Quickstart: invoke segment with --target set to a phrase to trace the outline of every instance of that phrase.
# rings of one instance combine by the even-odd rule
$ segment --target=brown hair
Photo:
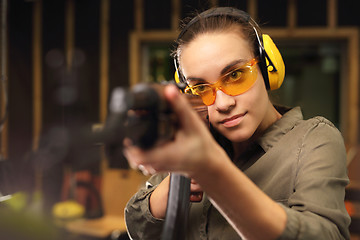
[[[205,13],[214,10],[212,9],[208,10],[200,14],[199,14],[189,21],[189,19],[185,20],[186,23],[182,25],[182,31],[176,41],[176,46],[171,55],[179,62],[181,54],[183,48],[198,36],[202,34],[218,32],[218,33],[232,31],[236,31],[245,39],[247,39],[252,47],[252,51],[255,57],[259,55],[259,45],[256,33],[256,31],[260,37],[261,35],[261,31],[257,23],[246,13],[237,9],[225,8],[225,10],[235,10],[236,15],[231,12],[231,14],[223,13],[225,14],[217,14],[212,16],[211,13],[207,14]]]

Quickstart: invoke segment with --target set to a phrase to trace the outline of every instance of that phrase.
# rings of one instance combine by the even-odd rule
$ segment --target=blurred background
[[[127,201],[147,177],[134,170],[128,170],[124,159],[108,159],[100,145],[86,146],[87,133],[101,128],[107,118],[109,101],[112,90],[118,86],[127,88],[141,82],[159,82],[173,79],[174,67],[169,54],[178,33],[180,19],[190,16],[197,10],[203,10],[215,6],[233,6],[248,12],[273,39],[281,52],[286,66],[286,76],[282,88],[270,93],[272,102],[289,106],[301,106],[306,119],[318,115],[326,117],[338,127],[343,135],[347,149],[349,175],[351,182],[347,189],[346,206],[353,220],[351,225],[352,239],[360,239],[360,192],[359,105],[359,35],[360,19],[358,15],[359,2],[350,0],[145,0],[122,1],[118,0],[1,0],[1,36],[0,135],[0,239],[8,239],[65,239],[126,239],[123,209]]]

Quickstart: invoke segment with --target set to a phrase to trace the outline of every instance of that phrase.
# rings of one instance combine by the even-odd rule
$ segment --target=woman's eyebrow
[[[244,64],[248,61],[244,59],[238,59],[231,62],[227,65],[221,70],[220,75],[224,75],[226,73],[236,65],[241,64],[239,63]],[[185,81],[198,83],[206,82],[203,78],[191,77],[185,79],[187,80]]]
[[[223,75],[229,71],[229,69],[233,68],[234,66],[240,64],[238,63],[245,64],[247,61],[244,59],[237,59],[239,60],[235,60],[231,62],[222,69],[220,75]]]
[[[197,83],[205,83],[206,81],[204,79],[200,78],[192,77],[188,77],[190,78],[186,78],[186,81],[190,83],[190,82]]]

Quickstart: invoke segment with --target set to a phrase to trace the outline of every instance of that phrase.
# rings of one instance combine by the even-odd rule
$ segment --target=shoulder
[[[344,141],[341,133],[332,122],[323,117],[315,117],[310,119],[301,121],[297,124],[297,128],[300,128],[302,133],[301,136],[298,159],[299,164],[314,164],[315,162],[319,163],[323,166],[327,165],[329,167],[333,168],[344,169],[346,165],[346,151]]]
[[[332,122],[325,118],[320,116],[317,116],[306,120],[302,120],[297,123],[295,127],[299,130],[303,132],[303,140],[314,140],[316,144],[316,140],[327,140],[325,141],[335,140],[341,143],[343,143],[343,138],[341,133]]]
[[[305,120],[302,121],[304,122],[308,124],[308,125],[317,126],[323,124],[326,126],[333,128],[336,128],[334,124],[330,121],[324,117],[320,116],[316,116],[309,119]]]

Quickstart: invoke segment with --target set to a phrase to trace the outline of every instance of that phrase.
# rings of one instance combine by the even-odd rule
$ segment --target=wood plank
[[[74,0],[68,0],[66,1],[65,22],[65,47],[66,61],[67,71],[71,71],[73,60],[74,53],[75,31],[75,11]]]
[[[110,0],[102,0],[100,4],[101,4],[100,9],[100,72],[99,87],[100,105],[99,114],[100,122],[103,123],[106,121],[107,115],[107,109],[109,90],[109,32],[110,4]]]
[[[338,3],[337,0],[327,0],[327,26],[330,28],[336,28],[337,26],[338,15],[337,14]]]
[[[258,1],[256,0],[247,0],[247,11],[250,16],[256,21],[257,21],[258,17]]]
[[[134,8],[134,14],[135,20],[134,18],[135,26],[135,31],[141,32],[142,30],[143,32],[143,25],[144,25],[143,21],[144,17],[143,18],[144,14],[143,8],[144,10],[143,1],[144,0],[135,0],[134,3],[135,3]]]
[[[287,16],[287,25],[288,29],[292,31],[293,30],[296,28],[297,24],[297,10],[296,12],[297,7],[296,0],[290,0],[288,1]]]
[[[177,31],[179,29],[179,25],[181,16],[180,15],[181,11],[181,7],[180,0],[172,0],[171,15],[171,30],[173,31]]]
[[[8,89],[7,85],[8,77],[7,79],[8,71],[8,29],[7,12],[8,6],[7,1],[2,1],[1,4],[2,15],[1,16],[1,22],[3,25],[1,31],[1,64],[0,73],[1,79],[0,90],[1,94],[0,101],[0,114],[1,118],[6,118],[0,131],[0,161],[8,158],[8,121],[7,116],[8,94]]]
[[[33,61],[33,121],[33,151],[36,151],[38,148],[42,125],[42,1],[40,0],[34,2],[33,9]]]

